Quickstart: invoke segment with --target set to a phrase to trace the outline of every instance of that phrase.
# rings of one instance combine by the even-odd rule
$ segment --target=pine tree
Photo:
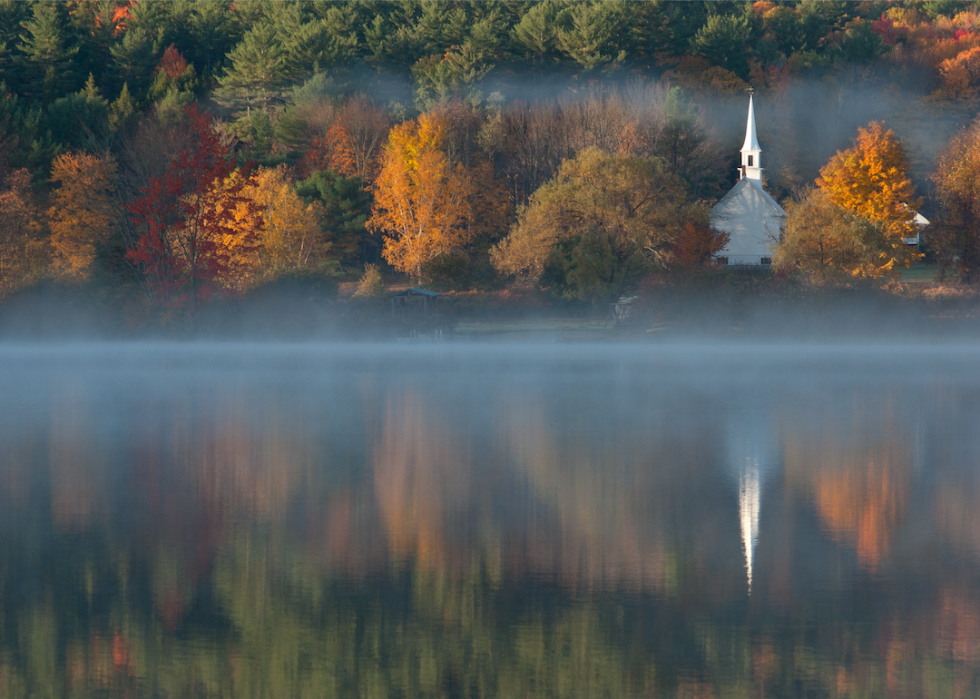
[[[237,12],[231,12],[229,0],[217,0],[206,2],[195,2],[190,19],[190,32],[195,46],[186,54],[197,67],[200,74],[210,82],[215,74],[220,68],[223,58],[241,38],[243,31]]]
[[[79,50],[77,46],[70,46],[63,4],[43,2],[34,6],[32,19],[23,25],[26,32],[20,35],[21,43],[19,49],[21,53],[25,79],[24,90],[25,94],[42,98],[45,102],[50,102],[74,88],[77,83],[72,60]]]
[[[118,82],[115,84],[125,83],[129,86],[138,101],[143,101],[153,78],[153,70],[156,64],[159,48],[157,40],[142,28],[131,28],[126,31],[121,42],[110,48],[113,61],[113,71]]]
[[[557,39],[555,24],[555,18],[558,9],[553,0],[545,0],[532,6],[523,16],[520,21],[512,30],[512,34],[516,42],[525,49],[533,57],[536,62],[541,62],[554,49]]]
[[[274,100],[279,99],[288,80],[285,51],[274,27],[267,22],[253,27],[229,55],[231,65],[218,80],[220,87],[216,96],[222,103],[250,114],[252,107],[267,109]]]
[[[126,83],[124,83],[121,92],[115,101],[111,104],[109,112],[109,124],[112,131],[119,131],[124,129],[130,124],[135,113],[135,105]]]
[[[558,29],[558,44],[562,51],[587,71],[616,62],[622,61],[626,55],[616,52],[612,43],[619,33],[621,16],[618,4],[612,2],[604,3],[582,3],[566,11],[571,24],[565,29]]]

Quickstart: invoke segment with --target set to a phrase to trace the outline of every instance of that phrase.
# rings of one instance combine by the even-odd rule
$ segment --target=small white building
[[[717,256],[718,261],[724,264],[736,266],[757,266],[771,264],[771,247],[779,241],[780,233],[786,218],[786,211],[762,188],[761,149],[757,140],[753,101],[750,95],[746,135],[741,151],[740,180],[710,211],[710,225],[715,229],[729,234],[731,240]]]

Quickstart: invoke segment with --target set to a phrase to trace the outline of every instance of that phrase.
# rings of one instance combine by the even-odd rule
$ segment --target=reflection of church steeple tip
[[[739,486],[739,514],[746,566],[748,591],[751,595],[753,578],[754,550],[758,539],[759,529],[759,519],[761,503],[761,482],[759,469],[757,463],[750,463],[740,477]]]

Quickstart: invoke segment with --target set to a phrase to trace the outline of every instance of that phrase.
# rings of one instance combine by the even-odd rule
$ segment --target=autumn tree
[[[936,186],[940,209],[940,215],[934,225],[930,239],[944,273],[951,270],[957,270],[965,281],[976,282],[980,277],[980,120],[953,137],[937,158],[937,166],[932,178]]]
[[[88,278],[96,255],[97,246],[107,241],[118,214],[115,197],[116,162],[110,154],[99,156],[81,152],[70,152],[58,156],[52,163],[51,182],[59,187],[51,193],[51,206],[48,211],[49,228],[51,232],[52,266],[55,276],[70,281],[83,281]]]
[[[395,268],[418,279],[422,277],[425,264],[438,256],[452,251],[466,244],[472,235],[470,224],[473,218],[472,200],[474,189],[470,174],[461,164],[452,165],[442,148],[446,130],[442,120],[433,115],[423,114],[416,120],[408,121],[392,129],[382,157],[382,167],[373,189],[375,203],[371,218],[367,222],[368,230],[384,235],[383,257]]]
[[[242,191],[245,196],[260,207],[262,223],[259,236],[261,273],[271,278],[312,268],[325,261],[331,246],[317,222],[323,209],[318,202],[306,203],[296,192],[284,167],[260,169],[254,177],[254,183]]]
[[[42,238],[43,231],[38,214],[36,201],[31,184],[31,174],[25,169],[18,169],[7,174],[0,186],[0,296],[43,278],[47,260],[47,248]]]
[[[364,96],[354,96],[337,109],[329,109],[331,122],[324,133],[313,138],[305,159],[310,170],[332,170],[347,177],[358,177],[363,183],[371,182],[377,173],[381,153],[390,128],[390,122],[384,111]]]
[[[726,232],[715,230],[709,226],[699,225],[690,219],[684,225],[680,233],[674,241],[672,247],[672,251],[677,264],[683,268],[692,269],[697,267],[710,266],[716,264],[716,257],[728,244],[731,236]]]
[[[894,274],[898,271],[882,264],[882,259],[891,255],[891,248],[881,230],[882,225],[848,211],[835,204],[827,191],[813,188],[788,207],[788,217],[781,242],[774,250],[773,265],[777,270],[798,271],[815,283],[858,277],[878,278],[887,274]]]
[[[916,234],[915,211],[922,203],[916,196],[914,187],[907,174],[908,162],[900,142],[891,130],[886,130],[881,122],[873,122],[860,130],[854,146],[844,151],[840,151],[821,169],[817,184],[835,205],[875,224],[883,238],[878,259],[863,265],[861,274],[879,278],[897,266],[909,267],[918,257],[918,252],[902,240]]]
[[[609,154],[591,147],[563,163],[555,177],[535,192],[528,205],[519,210],[517,224],[492,253],[493,264],[502,273],[553,285],[568,297],[586,299],[615,298],[629,289],[655,265],[666,265],[672,261],[671,246],[688,218],[702,225],[707,223],[703,210],[687,204],[683,180],[668,172],[662,160]]]
[[[211,118],[193,106],[187,108],[185,126],[190,133],[190,146],[179,151],[162,176],[152,176],[141,197],[128,207],[134,221],[146,230],[135,246],[127,252],[127,257],[142,267],[155,302],[185,305],[193,318],[199,301],[208,297],[220,288],[232,288],[235,284],[234,275],[240,259],[254,254],[258,246],[261,208],[245,194],[254,181],[247,168],[240,172],[212,127]]]

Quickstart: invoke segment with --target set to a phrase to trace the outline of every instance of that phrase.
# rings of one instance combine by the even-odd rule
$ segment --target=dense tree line
[[[386,264],[413,277],[456,287],[493,284],[523,266],[505,262],[503,238],[525,235],[535,207],[561,189],[571,170],[617,158],[671,177],[677,192],[656,205],[680,206],[671,227],[644,230],[643,264],[594,228],[556,237],[532,264],[536,281],[577,299],[626,291],[641,270],[676,268],[689,251],[719,247],[705,228],[705,210],[733,181],[712,102],[752,86],[771,95],[775,109],[795,79],[832,77],[846,69],[888,80],[916,77],[937,100],[970,100],[980,86],[980,14],[965,5],[940,2],[881,3],[803,2],[708,3],[630,2],[227,2],[220,0],[78,0],[70,2],[0,2],[0,287],[5,293],[51,279],[111,290],[133,307],[187,308],[200,294],[239,293],[282,278],[358,274],[368,265]],[[782,197],[816,177],[813,163],[784,132],[774,142],[770,185]],[[205,260],[197,244],[179,244],[183,230],[204,230]],[[937,240],[962,240],[961,231],[948,228]],[[415,147],[429,154],[415,163]],[[964,259],[954,250],[943,259]]]

